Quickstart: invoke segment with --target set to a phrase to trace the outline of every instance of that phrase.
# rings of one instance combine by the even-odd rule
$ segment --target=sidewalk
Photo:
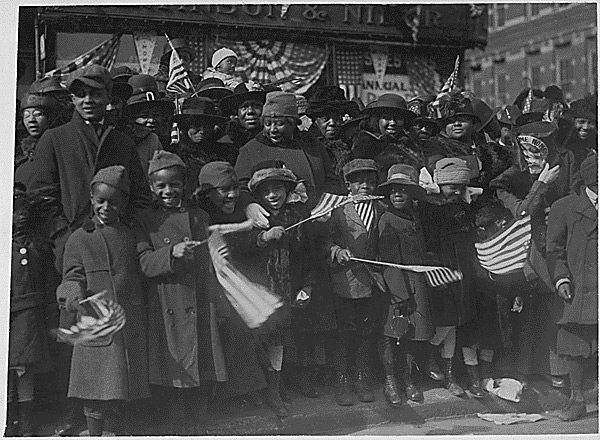
[[[514,412],[541,413],[560,409],[566,405],[570,392],[568,388],[554,389],[540,377],[529,383],[529,389],[523,392],[520,403],[509,402],[488,394],[479,400],[471,397],[457,398],[429,379],[423,379],[424,403],[410,402],[399,408],[393,408],[384,401],[381,384],[374,387],[376,401],[371,403],[361,403],[356,401],[353,407],[340,407],[335,403],[333,386],[317,388],[321,396],[316,399],[306,398],[292,391],[290,395],[292,402],[288,404],[291,416],[286,419],[278,419],[265,404],[257,408],[241,404],[237,400],[229,402],[217,410],[214,406],[210,411],[205,433],[212,436],[233,435],[311,435],[344,434],[375,425],[394,423],[422,425],[427,419],[468,415],[484,412]],[[130,434],[143,436],[162,435],[166,431],[164,414],[160,414],[153,399],[135,403],[136,422]],[[54,428],[51,408],[41,414],[40,426],[37,434],[41,436],[52,436]],[[591,384],[585,392],[589,410],[597,408],[598,396],[597,385]]]

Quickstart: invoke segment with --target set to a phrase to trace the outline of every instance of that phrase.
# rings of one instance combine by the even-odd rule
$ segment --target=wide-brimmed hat
[[[289,117],[296,118],[300,124],[300,122],[296,97],[293,93],[276,91],[267,93],[265,103],[262,110],[262,117]]]
[[[392,111],[402,116],[409,123],[413,121],[416,117],[416,115],[408,109],[405,99],[401,96],[394,94],[383,94],[375,101],[368,104],[363,111],[364,114],[373,115],[379,114],[383,111]]]
[[[113,81],[108,70],[104,67],[97,64],[90,64],[71,73],[67,80],[66,84],[69,91],[73,92],[74,88],[78,86],[78,84],[83,84],[96,89],[106,89],[110,94],[112,90]]]
[[[251,192],[255,191],[259,185],[268,181],[273,181],[286,182],[294,185],[301,182],[289,168],[262,168],[254,172],[248,184],[248,187]]]
[[[458,93],[452,93],[446,97],[443,98],[440,107],[441,116],[443,120],[443,124],[446,124],[448,119],[458,116],[468,116],[472,118],[475,123],[482,122],[480,118],[475,112],[471,100],[459,91]]]
[[[501,105],[493,109],[484,101],[478,98],[472,98],[471,103],[473,108],[473,112],[478,116],[481,122],[477,124],[476,131],[480,131],[487,125],[496,117],[496,113],[501,109]]]
[[[233,94],[233,91],[229,88],[227,88],[222,80],[218,78],[206,78],[199,83],[196,87],[197,92],[196,92],[195,96],[202,97],[206,97],[215,101],[220,101],[220,100]]]
[[[51,93],[68,94],[70,93],[69,90],[62,86],[58,78],[52,76],[41,78],[33,82],[30,86],[28,90],[28,94],[47,94]]]
[[[216,124],[222,123],[227,120],[225,117],[218,115],[213,101],[206,97],[190,97],[184,101],[180,114],[176,114],[173,118],[175,122],[190,122],[196,120],[209,120]]]
[[[415,168],[406,164],[395,164],[389,168],[386,181],[377,187],[381,189],[389,189],[388,187],[394,184],[409,186],[414,190],[416,195],[425,195],[426,193],[425,189],[419,186],[419,174]]]
[[[518,106],[522,111],[526,101],[528,97],[530,90],[533,99],[540,99],[544,97],[544,92],[540,89],[530,89],[528,88],[521,91],[517,96],[513,102],[513,106],[514,105]]]
[[[353,116],[357,115],[360,111],[359,106],[356,102],[348,101],[345,96],[344,90],[337,86],[324,86],[318,88],[308,101],[308,104],[306,114],[313,119],[317,117],[325,115],[332,112],[336,112],[342,114],[349,114]]]
[[[343,170],[344,179],[347,180],[350,175],[360,172],[373,172],[378,173],[379,170],[375,161],[371,159],[364,159],[358,158],[351,161],[344,165]]]
[[[165,113],[172,114],[175,107],[173,102],[162,99],[160,97],[156,80],[152,76],[144,74],[138,74],[129,78],[128,83],[132,90],[132,94],[127,101],[127,106],[126,110],[129,115],[136,111],[141,107],[145,105],[149,105],[158,108]]]
[[[438,121],[436,117],[435,111],[431,105],[431,103],[435,101],[436,97],[435,95],[420,95],[409,100],[406,107],[417,116],[413,121],[413,125],[420,123],[428,124],[436,128],[440,128]]]
[[[249,91],[245,84],[240,84],[235,87],[232,94],[221,99],[219,106],[220,110],[226,115],[236,115],[238,109],[244,102],[251,101],[255,101],[264,105],[267,92],[263,90],[257,90]]]
[[[598,107],[597,102],[597,95],[595,94],[593,95],[589,95],[582,99],[576,100],[571,103],[569,109],[566,114],[572,119],[579,118],[591,119],[592,120],[597,120]]]
[[[160,60],[160,64],[169,64],[170,60],[171,53],[173,48],[176,49],[179,54],[186,52],[190,55],[190,59],[193,61],[196,56],[195,52],[187,43],[183,38],[173,38],[163,46],[163,53]]]
[[[522,113],[518,106],[509,104],[501,108],[496,114],[498,121],[502,124],[516,126],[517,120]]]
[[[352,138],[357,134],[360,129],[360,124],[364,121],[369,119],[369,115],[364,115],[359,113],[357,116],[341,124],[339,131],[339,136],[342,141],[349,143]]]

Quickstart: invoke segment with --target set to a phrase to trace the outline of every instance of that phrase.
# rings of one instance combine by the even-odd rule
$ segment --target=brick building
[[[552,83],[561,87],[568,102],[597,91],[597,3],[497,3],[488,5],[488,44],[485,51],[471,50],[466,52],[465,62],[466,85],[475,94],[495,106],[512,103],[518,93],[529,85],[525,78],[529,78],[534,88],[543,89]]]

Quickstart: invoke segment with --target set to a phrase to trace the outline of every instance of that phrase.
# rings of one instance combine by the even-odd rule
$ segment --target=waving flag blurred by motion
[[[263,286],[250,281],[232,265],[228,258],[229,252],[223,236],[217,231],[213,231],[208,240],[209,251],[218,281],[221,285],[228,300],[249,328],[258,328],[282,305],[280,300],[272,293]]]
[[[475,244],[478,257],[481,266],[485,269],[494,274],[505,274],[515,272],[523,268],[527,258],[531,236],[531,231],[530,216],[527,216],[515,221],[507,227],[505,231],[498,236],[485,242]]]
[[[165,89],[169,92],[177,94],[184,94],[193,92],[193,85],[180,57],[175,49],[172,49],[169,68],[169,80]]]
[[[454,67],[453,71],[446,81],[441,90],[437,95],[435,101],[431,105],[437,112],[440,119],[442,116],[440,112],[440,105],[443,97],[450,94],[455,88],[458,77],[459,72],[460,60],[460,56],[457,56]]]
[[[73,60],[63,67],[48,72],[43,76],[48,77],[54,76],[58,78],[60,82],[66,82],[69,75],[73,72],[91,64],[98,64],[110,70],[115,61],[120,43],[120,38],[122,34],[113,34],[115,35]]]

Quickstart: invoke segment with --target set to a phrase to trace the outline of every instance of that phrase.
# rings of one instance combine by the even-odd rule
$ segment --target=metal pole
[[[36,73],[35,78],[36,80],[41,77],[40,68],[40,53],[39,30],[39,25],[40,9],[38,6],[34,24],[35,42],[35,71]]]

